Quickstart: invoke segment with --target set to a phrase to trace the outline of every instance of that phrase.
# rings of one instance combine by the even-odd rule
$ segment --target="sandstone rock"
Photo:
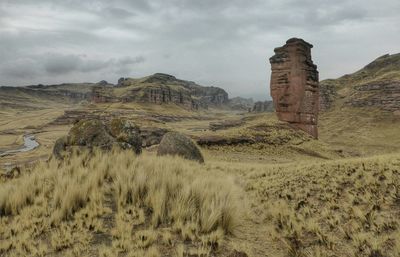
[[[255,103],[254,104],[252,108],[252,112],[258,113],[265,112],[272,112],[274,111],[273,102],[271,101],[267,101],[261,102],[263,101],[259,101]]]
[[[176,132],[170,132],[165,134],[160,143],[158,150],[157,155],[161,156],[166,155],[176,155],[182,157],[186,159],[197,161],[203,164],[204,159],[200,150],[192,140],[186,136],[180,133]]]
[[[273,99],[276,112],[280,120],[288,122],[295,127],[305,131],[315,138],[318,138],[317,125],[317,120],[319,104],[319,87],[317,66],[313,64],[311,57],[311,49],[313,46],[301,39],[293,38],[288,40],[284,46],[275,48],[275,54],[270,60],[272,72],[271,77],[271,95]]]

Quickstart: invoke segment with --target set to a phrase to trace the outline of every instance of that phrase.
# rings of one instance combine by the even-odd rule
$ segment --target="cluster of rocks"
[[[197,145],[190,139],[184,135],[176,132],[169,132],[164,129],[144,129],[144,131],[131,121],[126,119],[116,118],[106,122],[96,119],[84,119],[77,122],[70,130],[67,136],[62,137],[57,140],[53,148],[53,156],[61,160],[69,157],[72,153],[87,150],[99,149],[108,151],[116,147],[125,150],[130,150],[136,154],[141,154],[143,146],[149,146],[155,144],[159,144],[157,155],[161,156],[166,155],[177,155],[190,160],[194,160],[203,163],[204,159]]]
[[[271,76],[270,88],[275,110],[279,119],[288,122],[293,126],[306,132],[315,138],[318,138],[317,125],[317,121],[319,106],[319,77],[316,65],[313,64],[311,57],[311,49],[313,46],[301,39],[293,38],[287,41],[285,45],[274,49],[275,55],[270,58],[271,67],[272,71]]]
[[[119,92],[123,91],[123,93],[117,96],[115,93],[115,88],[107,86],[100,86],[93,87],[92,94],[93,95],[92,100],[97,103],[110,102],[146,102],[158,104],[163,104],[172,103],[184,106],[185,108],[192,109],[206,108],[209,106],[220,106],[228,103],[228,95],[223,89],[216,87],[207,87],[201,86],[193,82],[178,79],[171,75],[159,73],[158,73],[143,79],[137,79],[123,78],[119,79],[117,86]],[[121,88],[125,89],[127,90],[121,90]]]
[[[123,149],[132,149],[137,154],[141,153],[142,145],[140,134],[140,128],[128,120],[120,119],[114,119],[107,123],[105,123],[97,119],[85,119],[79,121],[72,127],[67,136],[58,139],[55,144],[53,150],[53,154],[56,158],[61,159],[71,154],[75,150],[89,149],[98,148],[104,150],[110,150],[114,147],[119,147]]]

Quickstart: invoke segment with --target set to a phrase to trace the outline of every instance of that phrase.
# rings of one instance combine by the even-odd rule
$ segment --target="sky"
[[[68,82],[97,82],[103,79],[115,84],[120,77],[142,77],[159,72],[171,74],[178,78],[193,81],[205,86],[216,86],[224,88],[231,96],[252,97],[256,100],[270,99],[269,90],[270,69],[269,58],[274,54],[273,49],[284,44],[288,38],[300,37],[314,45],[312,52],[314,63],[318,65],[320,79],[335,78],[358,70],[381,55],[400,53],[400,0],[203,0],[39,0],[0,0],[0,85],[15,86],[38,84],[52,84]]]

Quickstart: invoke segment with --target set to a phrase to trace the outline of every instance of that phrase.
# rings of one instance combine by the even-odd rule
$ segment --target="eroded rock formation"
[[[301,39],[293,38],[287,41],[285,45],[274,49],[275,55],[270,58],[271,68],[272,70],[270,87],[275,109],[279,119],[290,123],[291,125],[304,131],[316,138],[318,137],[317,126],[317,120],[319,105],[319,78],[317,68],[313,63],[311,57],[311,51],[312,45]]]
[[[105,86],[99,86],[93,87],[92,100],[97,103],[108,102],[146,102],[158,104],[165,104],[172,103],[183,106],[188,109],[196,110],[200,108],[206,108],[209,106],[220,106],[228,103],[229,100],[227,92],[220,88],[216,87],[209,87],[201,86],[193,82],[178,79],[171,75],[159,73],[140,79],[124,78],[120,78],[116,87],[112,88]]]

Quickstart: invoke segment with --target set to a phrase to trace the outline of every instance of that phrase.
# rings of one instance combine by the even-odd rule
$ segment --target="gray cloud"
[[[71,81],[98,81],[104,79],[115,82],[120,76],[140,77],[157,72],[171,73],[181,78],[197,81],[202,84],[220,86],[228,90],[232,96],[241,95],[268,98],[269,68],[268,57],[272,55],[274,47],[282,45],[290,37],[301,37],[313,44],[314,61],[319,67],[321,78],[335,77],[355,71],[381,54],[400,52],[399,42],[400,38],[400,0],[381,0],[378,5],[375,0],[281,0],[255,0],[250,2],[246,0],[169,0],[117,0],[113,1],[99,0],[43,0],[34,2],[29,0],[3,0],[0,4],[0,84],[15,85],[42,83],[57,83]]]

